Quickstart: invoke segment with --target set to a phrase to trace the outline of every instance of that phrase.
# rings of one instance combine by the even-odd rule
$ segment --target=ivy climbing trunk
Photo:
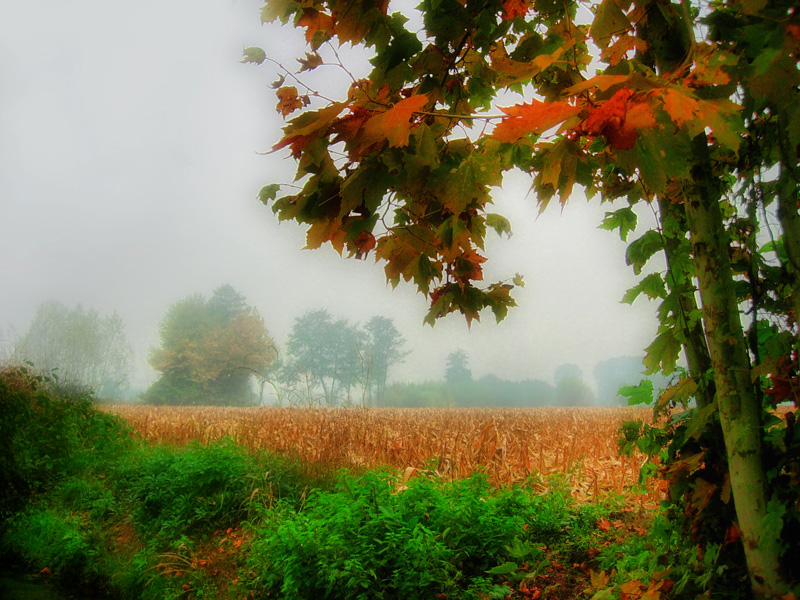
[[[783,587],[778,569],[780,552],[780,531],[764,527],[768,510],[766,477],[763,469],[760,408],[750,378],[750,366],[737,307],[737,302],[728,250],[728,242],[719,205],[720,197],[708,155],[707,140],[704,133],[694,139],[695,166],[692,172],[695,187],[684,202],[702,304],[703,316],[714,376],[721,423],[728,460],[731,489],[735,505],[738,523],[754,594],[758,598],[776,598]]]

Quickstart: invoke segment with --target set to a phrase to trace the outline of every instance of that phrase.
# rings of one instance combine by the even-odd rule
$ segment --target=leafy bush
[[[121,446],[129,442],[128,429],[116,418],[94,409],[91,395],[60,396],[48,388],[49,378],[37,374],[27,367],[5,369],[0,375],[0,522],[22,509],[30,496],[51,486],[64,477],[117,452]]]
[[[3,548],[19,555],[40,568],[47,568],[50,572],[67,577],[76,578],[88,572],[98,554],[96,536],[77,516],[60,514],[48,509],[33,509],[18,516],[14,521],[14,526],[3,538]]]
[[[305,507],[296,513],[286,509],[253,528],[254,537],[248,564],[253,573],[253,590],[256,594],[295,599],[328,598],[344,599],[436,597],[438,593],[460,598],[503,598],[510,591],[502,584],[512,577],[524,578],[551,564],[541,547],[572,536],[585,541],[596,516],[592,508],[588,517],[565,496],[557,492],[541,497],[521,488],[494,490],[482,475],[449,484],[422,477],[411,480],[406,487],[386,473],[370,472],[360,476],[342,475],[335,492],[311,494]]]
[[[204,447],[196,443],[180,449],[163,446],[142,449],[137,455],[137,461],[121,466],[116,474],[122,487],[129,489],[138,506],[134,516],[136,523],[146,531],[171,536],[186,534],[198,529],[227,527],[245,516],[245,504],[252,487],[252,479],[249,475],[248,460],[245,451],[227,440]]]

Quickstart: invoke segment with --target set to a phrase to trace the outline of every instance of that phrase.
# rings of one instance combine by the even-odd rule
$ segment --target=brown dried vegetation
[[[617,452],[618,429],[623,421],[637,419],[649,421],[651,410],[641,408],[586,408],[474,409],[447,408],[391,409],[317,409],[206,407],[163,407],[116,405],[108,409],[126,418],[141,436],[150,441],[183,444],[196,440],[206,443],[228,437],[251,450],[263,450],[295,456],[304,461],[329,468],[369,468],[389,466],[401,469],[433,468],[444,478],[463,478],[482,468],[496,485],[507,485],[523,481],[533,475],[564,474],[578,499],[589,499],[604,491],[621,493],[637,482],[644,456],[622,457]]]

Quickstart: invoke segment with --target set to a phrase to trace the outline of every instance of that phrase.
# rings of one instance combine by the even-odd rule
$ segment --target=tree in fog
[[[401,350],[405,341],[390,319],[383,317],[373,317],[364,325],[353,324],[342,318],[335,318],[326,310],[316,310],[307,312],[295,320],[287,342],[286,351],[286,363],[283,370],[284,383],[294,387],[290,395],[302,399],[299,403],[306,405],[313,402],[315,389],[320,389],[326,406],[354,400],[354,393],[358,395],[357,401],[363,405],[382,396],[390,368],[407,355]]]
[[[403,360],[409,353],[402,350],[405,340],[401,333],[397,330],[392,320],[386,317],[374,316],[364,325],[363,329],[366,335],[364,348],[361,354],[363,366],[362,370],[366,378],[366,388],[371,401],[380,401],[384,396],[387,378],[391,366]]]
[[[595,401],[595,396],[593,391],[589,385],[585,382],[582,370],[576,364],[564,364],[556,369],[554,376],[556,384],[555,397],[555,401],[557,405],[575,407],[592,405]]]
[[[460,349],[449,354],[446,359],[446,364],[445,379],[449,384],[468,382],[472,381],[472,374],[468,364],[468,355]]]
[[[247,304],[243,296],[227,285],[217,289],[208,300],[200,294],[194,294],[172,305],[167,312],[160,326],[161,347],[153,350],[149,359],[151,366],[162,374],[143,396],[146,401],[161,404],[228,404],[239,405],[252,403],[254,397],[251,384],[254,376],[263,376],[277,355],[274,344],[257,310]]]
[[[310,375],[314,384],[322,388],[326,405],[335,405],[338,401],[346,399],[349,391],[362,375],[362,363],[359,356],[359,349],[363,343],[363,333],[344,319],[336,319],[326,310],[316,310],[307,312],[295,320],[287,342],[287,374],[307,382],[309,378],[300,376],[306,374]]]
[[[28,330],[17,343],[15,353],[16,359],[32,361],[38,370],[55,374],[58,385],[68,390],[93,391],[101,398],[117,398],[124,392],[128,385],[133,353],[124,331],[124,323],[117,313],[102,318],[94,309],[85,310],[79,305],[71,309],[57,301],[48,301],[40,305]]]

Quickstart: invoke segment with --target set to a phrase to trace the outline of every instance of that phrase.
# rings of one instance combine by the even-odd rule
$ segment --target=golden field
[[[649,421],[653,411],[647,408],[541,408],[515,409],[439,408],[400,409],[386,408],[355,409],[351,408],[327,409],[204,407],[167,407],[115,405],[106,409],[124,417],[141,436],[150,441],[183,444],[195,440],[206,443],[228,437],[251,450],[262,449],[291,456],[330,468],[366,468],[389,466],[402,470],[434,468],[439,475],[448,478],[462,478],[479,469],[484,470],[494,484],[503,485],[524,481],[532,475],[563,474],[576,497],[584,501],[606,491],[621,493],[637,482],[639,469],[645,459],[641,454],[628,458],[617,453],[618,429],[623,421],[637,419]]]

